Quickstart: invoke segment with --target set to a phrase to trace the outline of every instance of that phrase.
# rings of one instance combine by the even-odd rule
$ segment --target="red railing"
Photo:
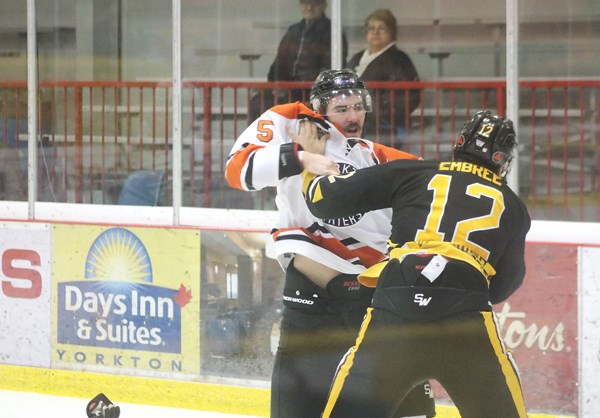
[[[169,205],[169,180],[172,176],[171,87],[167,82],[65,82],[40,82],[39,123],[42,138],[39,155],[39,199],[62,202],[126,203],[118,199],[129,175],[134,172],[165,172],[166,181],[156,186],[166,188],[155,203]],[[600,151],[599,117],[600,80],[537,80],[520,82],[519,155],[519,192],[529,206],[532,217],[538,219],[600,221],[599,175]],[[267,99],[275,89],[274,103],[306,98],[311,83],[205,82],[184,82],[183,95],[183,193],[185,206],[274,209],[273,192],[244,193],[230,189],[223,178],[226,157],[234,141],[263,107],[272,104]],[[471,114],[480,108],[489,108],[501,114],[505,112],[505,83],[501,81],[468,82],[368,83],[375,102],[377,128],[370,139],[384,142],[430,159],[448,158],[456,133]],[[17,169],[26,170],[27,95],[25,82],[1,82],[0,87],[0,151]],[[381,99],[384,91],[391,91],[392,103],[395,95],[408,103],[410,92],[417,92],[421,103],[414,111],[395,116],[393,104],[386,113]],[[0,200],[23,200],[27,185],[10,182],[0,189]],[[379,124],[388,124],[387,131],[379,130]],[[400,134],[395,123],[403,125]]]

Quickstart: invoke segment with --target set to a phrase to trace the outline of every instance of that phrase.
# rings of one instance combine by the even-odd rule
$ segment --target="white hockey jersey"
[[[279,212],[279,219],[271,233],[276,255],[284,270],[296,254],[301,254],[342,273],[358,274],[384,258],[388,239],[391,231],[391,209],[360,213],[344,218],[322,220],[314,217],[307,208],[302,193],[302,181],[299,171],[289,176],[289,155],[292,141],[285,129],[289,126],[297,133],[300,119],[307,117],[320,120],[322,127],[327,129],[330,136],[326,143],[325,155],[337,163],[339,170],[342,174],[399,158],[418,159],[413,155],[366,140],[354,138],[347,139],[341,130],[299,102],[272,107],[264,113],[247,128],[237,139],[227,160],[226,178],[230,186],[242,190],[258,190],[271,186],[277,186],[276,202]]]

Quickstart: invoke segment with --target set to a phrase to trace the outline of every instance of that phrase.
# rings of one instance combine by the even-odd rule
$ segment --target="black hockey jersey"
[[[395,161],[359,170],[344,176],[318,177],[310,173],[304,172],[303,192],[311,212],[317,217],[337,217],[384,208],[392,207],[392,231],[389,243],[391,258],[401,258],[412,253],[439,254],[449,259],[465,261],[480,271],[484,279],[488,282],[490,301],[496,303],[503,301],[521,285],[525,272],[524,252],[525,238],[531,222],[525,205],[501,178],[486,168],[466,162],[434,162]],[[385,262],[372,266],[358,278],[366,285],[374,287]]]

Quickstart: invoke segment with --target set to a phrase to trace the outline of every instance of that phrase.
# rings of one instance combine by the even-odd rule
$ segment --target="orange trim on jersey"
[[[312,233],[305,228],[282,228],[272,233],[274,241],[282,232],[295,231],[302,231],[317,245],[345,260],[349,260],[357,258],[361,261],[361,264],[367,268],[383,260],[385,256],[380,252],[370,247],[366,246],[354,249],[349,249],[336,238],[328,238]]]
[[[405,159],[418,160],[420,157],[414,155],[400,150],[375,143],[374,146],[374,150],[375,154],[382,164],[383,163],[399,159]]]
[[[323,116],[314,112],[304,104],[298,100],[297,102],[278,105],[273,106],[270,110],[288,119],[297,119],[298,115],[302,114],[317,118],[324,120]]]
[[[242,190],[245,190],[242,185],[242,171],[251,155],[258,149],[264,148],[264,146],[250,144],[244,148],[239,150],[234,154],[231,157],[226,166],[225,177],[229,185],[234,188]]]

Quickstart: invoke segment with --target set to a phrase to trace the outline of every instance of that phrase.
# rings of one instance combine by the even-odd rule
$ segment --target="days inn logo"
[[[181,309],[189,302],[192,296],[190,291],[182,284],[177,290],[154,284],[152,261],[144,243],[132,232],[124,228],[111,228],[102,232],[94,241],[87,254],[82,280],[58,282],[58,324],[57,337],[59,343],[84,346],[172,353],[181,353],[182,345]]]
[[[147,251],[144,245],[138,237],[129,230],[122,228],[112,228],[99,235],[93,243],[88,253],[85,266],[85,279],[113,280],[129,280],[134,279],[152,283],[152,265]]]

